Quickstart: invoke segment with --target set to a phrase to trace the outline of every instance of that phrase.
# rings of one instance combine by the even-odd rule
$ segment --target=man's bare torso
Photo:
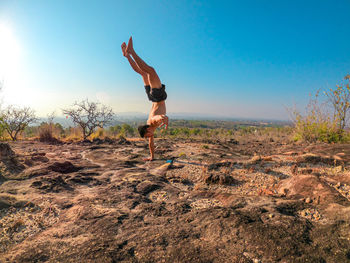
[[[159,126],[163,123],[164,116],[166,115],[166,106],[165,101],[160,101],[162,102],[154,102],[152,103],[152,107],[148,117],[147,124],[149,125],[158,127]]]

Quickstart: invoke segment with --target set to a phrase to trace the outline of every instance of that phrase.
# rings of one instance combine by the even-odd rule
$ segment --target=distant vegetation
[[[350,102],[350,75],[346,75],[342,84],[323,92],[319,91],[311,98],[304,114],[294,109],[289,109],[292,117],[292,122],[242,120],[238,121],[203,120],[187,120],[171,119],[167,130],[158,130],[154,133],[156,138],[183,138],[197,140],[260,140],[288,142],[297,141],[337,143],[338,142],[350,142],[349,120]],[[54,113],[48,116],[47,121],[43,121],[39,124],[33,125],[38,120],[31,108],[17,108],[11,105],[0,112],[0,140],[35,139],[46,142],[55,142],[59,140],[70,141],[79,141],[85,139],[92,140],[96,139],[128,137],[139,137],[137,127],[142,122],[134,121],[111,125],[113,116],[112,109],[98,103],[84,100],[67,109],[63,109],[63,113],[72,120],[75,126],[71,127],[63,127],[60,123],[54,122]]]
[[[225,121],[204,121],[182,120],[172,120],[167,130],[158,130],[154,133],[156,138],[186,139],[201,140],[252,140],[283,141],[288,141],[292,134],[293,129],[290,125],[284,124],[285,125],[271,123],[267,124],[233,122]],[[79,141],[83,140],[83,133],[81,127],[70,127],[64,128],[61,124],[53,122],[49,117],[48,120],[36,126],[27,126],[21,135],[22,139],[37,138],[41,141],[51,142],[56,140],[71,141]],[[107,138],[118,138],[122,137],[131,138],[135,137],[139,138],[137,127],[140,123],[134,122],[115,125],[105,128],[98,128],[86,138],[92,140],[97,138],[102,139]]]

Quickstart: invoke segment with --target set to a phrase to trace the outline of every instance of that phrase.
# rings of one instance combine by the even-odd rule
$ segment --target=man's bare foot
[[[142,159],[145,161],[151,161],[155,160],[151,157],[147,157],[147,158]]]
[[[131,36],[128,43],[128,44],[126,48],[126,53],[130,54],[131,53],[134,51],[133,46],[133,41]]]
[[[125,58],[128,54],[126,51],[126,44],[124,41],[121,46],[122,52],[124,57],[125,55]]]

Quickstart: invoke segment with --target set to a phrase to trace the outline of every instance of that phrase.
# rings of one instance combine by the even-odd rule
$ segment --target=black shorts
[[[165,91],[165,84],[164,86],[163,83],[161,88],[152,89],[149,85],[145,86],[146,93],[148,97],[149,100],[153,102],[159,102],[165,100],[167,97],[167,93]]]

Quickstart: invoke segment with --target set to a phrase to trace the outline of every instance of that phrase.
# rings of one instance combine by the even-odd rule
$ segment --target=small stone
[[[270,173],[272,171],[271,168],[265,168],[264,172],[266,173]]]
[[[298,172],[298,168],[297,164],[295,164],[291,167],[291,171],[293,175],[296,175]]]
[[[318,196],[317,200],[317,204],[320,204],[320,196]]]
[[[308,196],[305,200],[305,203],[312,203],[312,199],[309,197]]]
[[[269,214],[269,216],[268,214],[269,218],[273,218],[274,216],[274,214]]]
[[[261,156],[255,155],[257,156],[253,156],[250,161],[252,163],[256,163],[260,161],[261,161]]]
[[[249,173],[254,173],[255,172],[255,168],[254,167],[250,167],[248,170]]]
[[[308,213],[304,210],[302,211],[301,212],[301,216],[305,217],[307,214]]]

